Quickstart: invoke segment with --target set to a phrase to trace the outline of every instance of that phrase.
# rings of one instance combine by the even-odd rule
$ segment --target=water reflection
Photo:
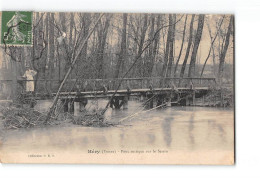
[[[189,136],[191,148],[193,148],[194,144],[194,112],[193,112],[190,117],[189,124],[189,128],[188,133],[189,131]]]
[[[56,150],[69,150],[85,151],[90,148],[123,149],[131,148],[135,149],[146,148],[152,148],[178,150],[233,150],[234,137],[233,126],[233,111],[214,108],[188,107],[172,107],[155,110],[139,114],[129,120],[124,120],[121,126],[104,128],[85,127],[72,125],[69,127],[59,127],[59,126],[36,129],[7,130],[1,133],[2,149],[10,152],[15,149],[23,150],[27,151],[32,149],[39,150],[46,148]],[[129,101],[129,105],[127,110],[115,110],[109,109],[106,114],[106,118],[114,122],[116,122],[125,117],[135,113],[140,110],[141,103],[133,101]],[[44,110],[49,107],[44,105],[45,103],[39,103]],[[99,106],[105,105],[106,101],[100,101]]]
[[[226,132],[224,128],[225,128],[224,124],[219,123],[215,120],[210,120],[208,123],[210,129],[209,130],[209,131],[213,131],[211,132],[210,132],[208,137],[210,137],[211,133],[215,131],[217,130],[218,131],[217,133],[219,134],[218,137],[221,141],[223,143],[227,142],[226,141]]]
[[[172,140],[172,128],[171,123],[172,125],[173,118],[170,118],[168,117],[164,119],[162,123],[162,128],[164,135],[164,139],[167,147],[171,146]]]
[[[148,143],[150,144],[154,144],[154,143],[156,139],[155,135],[153,134],[147,134],[148,136]]]

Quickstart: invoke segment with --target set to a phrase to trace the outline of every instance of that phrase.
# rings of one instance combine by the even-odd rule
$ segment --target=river
[[[111,122],[116,122],[121,121],[121,125],[101,128],[77,126],[72,124],[68,126],[54,126],[43,128],[22,129],[14,130],[6,130],[2,131],[0,140],[2,143],[0,148],[2,160],[20,163],[24,161],[31,163],[43,162],[60,163],[64,162],[75,163],[138,163],[191,164],[232,164],[234,153],[234,114],[233,109],[214,108],[206,107],[169,107],[142,112],[141,102],[133,101],[129,101],[128,109],[122,110],[115,110],[109,109],[105,115],[107,120]],[[48,109],[50,101],[40,101],[35,108],[43,111]],[[138,152],[145,152],[149,151],[162,152],[162,155],[151,154],[137,155],[127,153],[132,150]],[[104,106],[106,102],[102,100],[97,103],[100,107]],[[96,151],[103,152],[103,155],[95,153],[91,154],[91,151]],[[133,117],[126,118],[128,115]]]

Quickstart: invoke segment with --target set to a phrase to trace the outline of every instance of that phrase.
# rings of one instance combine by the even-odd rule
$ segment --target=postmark
[[[3,11],[2,13],[1,34],[1,44],[4,45],[32,45],[32,19],[32,12],[26,11]]]

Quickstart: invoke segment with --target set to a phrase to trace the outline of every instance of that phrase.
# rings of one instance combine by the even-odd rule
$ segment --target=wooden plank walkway
[[[105,92],[103,91],[97,91],[77,92],[61,92],[59,98],[62,99],[84,98],[90,99],[93,98],[108,98],[112,96],[115,92],[115,90],[109,90]],[[130,91],[126,89],[122,89],[117,91],[115,96],[117,97],[124,96],[139,96],[147,94],[164,94],[172,92],[174,90],[171,88],[155,88],[152,90],[148,88],[143,88],[145,89],[134,89],[130,90]],[[192,89],[190,88],[177,88],[176,90],[180,93],[187,93],[192,91],[199,92],[205,92],[209,90],[209,88],[207,87],[196,87]],[[45,99],[52,99],[56,94],[57,93],[53,93],[48,95],[46,94],[36,94],[35,100]]]

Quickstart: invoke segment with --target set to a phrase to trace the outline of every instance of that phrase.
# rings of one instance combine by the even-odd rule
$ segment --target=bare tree
[[[154,52],[153,49],[155,44],[154,43],[150,45],[148,49],[148,54],[146,58],[146,64],[144,70],[145,70],[144,75],[146,77],[147,77],[151,76],[153,67],[154,56]],[[153,38],[154,33],[155,29],[155,15],[153,14],[151,14],[151,16],[150,20],[151,24],[149,34],[149,39]]]
[[[178,57],[175,65],[174,72],[174,77],[176,77],[176,74],[179,63],[181,57],[184,44],[185,40],[185,36],[186,30],[187,19],[188,15],[186,15],[185,18],[184,26],[183,31],[182,38],[182,42]]]
[[[189,34],[189,38],[188,45],[186,50],[186,54],[183,62],[180,74],[180,78],[183,78],[187,62],[189,55],[190,50],[192,43],[193,31],[193,27],[194,19],[195,15],[193,14],[191,18],[190,27]]]
[[[107,38],[108,30],[110,23],[111,17],[112,17],[111,15],[107,15],[105,19],[105,21],[103,25],[100,21],[98,28],[98,39],[97,56],[97,78],[103,78],[103,68],[104,54],[106,42]]]
[[[199,15],[197,31],[195,36],[195,40],[193,49],[191,57],[190,65],[189,68],[188,77],[191,77],[195,75],[195,65],[197,53],[198,47],[199,47],[202,34],[204,23],[204,16],[206,15]]]
[[[151,64],[149,68],[149,75],[151,78],[153,67],[155,62],[155,58],[158,53],[158,49],[160,44],[160,31],[158,31],[161,27],[161,19],[162,19],[161,15],[158,15],[157,19],[156,30],[155,32],[159,32],[156,34],[155,35],[154,39],[155,38],[153,46],[153,51],[152,56],[151,60],[152,58]]]
[[[141,28],[140,40],[138,46],[139,44],[138,49],[138,51],[136,56],[140,56],[142,53],[143,48],[145,40],[146,33],[148,28],[148,14],[144,14],[143,24]],[[143,76],[143,64],[142,59],[141,57],[137,64],[137,71],[138,76]]]
[[[175,35],[175,31],[176,15],[169,14],[169,21],[167,37],[166,45],[165,50],[164,59],[163,68],[161,73],[161,77],[169,77],[171,74],[171,70],[174,57],[173,58],[174,48],[174,44]]]
[[[55,30],[53,25],[50,24],[49,27],[49,35],[48,39],[49,55],[48,70],[49,88],[51,91],[52,87],[52,83],[51,79],[55,78],[54,77],[54,68],[55,52],[54,35],[54,30]],[[50,13],[49,20],[50,22],[54,23],[54,13]]]
[[[215,57],[214,56],[215,55],[214,52],[214,43],[217,37],[218,33],[218,31],[219,31],[221,27],[225,16],[223,16],[223,18],[221,20],[219,26],[218,24],[218,28],[217,30],[214,39],[212,36],[209,23],[208,22],[208,26],[211,42],[210,47],[208,55],[205,60],[204,65],[203,65],[200,77],[202,77],[205,67],[210,56],[211,52],[212,51],[213,51],[213,62]],[[214,69],[212,70],[216,71]],[[214,66],[212,67],[214,68]]]
[[[223,76],[224,66],[225,59],[229,44],[230,40],[230,37],[232,29],[233,20],[233,16],[231,14],[230,18],[228,28],[225,39],[225,42],[220,55],[219,62],[219,67],[218,76],[220,80],[221,80]]]
[[[172,69],[172,64],[174,64],[175,45],[175,36],[176,20],[176,14],[174,14],[171,20],[169,19],[171,21],[171,25],[172,29],[171,30],[170,43],[169,60],[168,67],[166,75],[166,77],[171,77]]]
[[[128,17],[127,13],[124,13],[123,16],[123,26],[121,40],[121,44],[120,51],[118,59],[116,66],[114,77],[114,78],[118,78],[119,76],[120,69],[122,64],[122,61],[125,60],[126,54],[126,45],[127,47],[126,43],[127,33],[126,34],[127,30],[127,15]]]

